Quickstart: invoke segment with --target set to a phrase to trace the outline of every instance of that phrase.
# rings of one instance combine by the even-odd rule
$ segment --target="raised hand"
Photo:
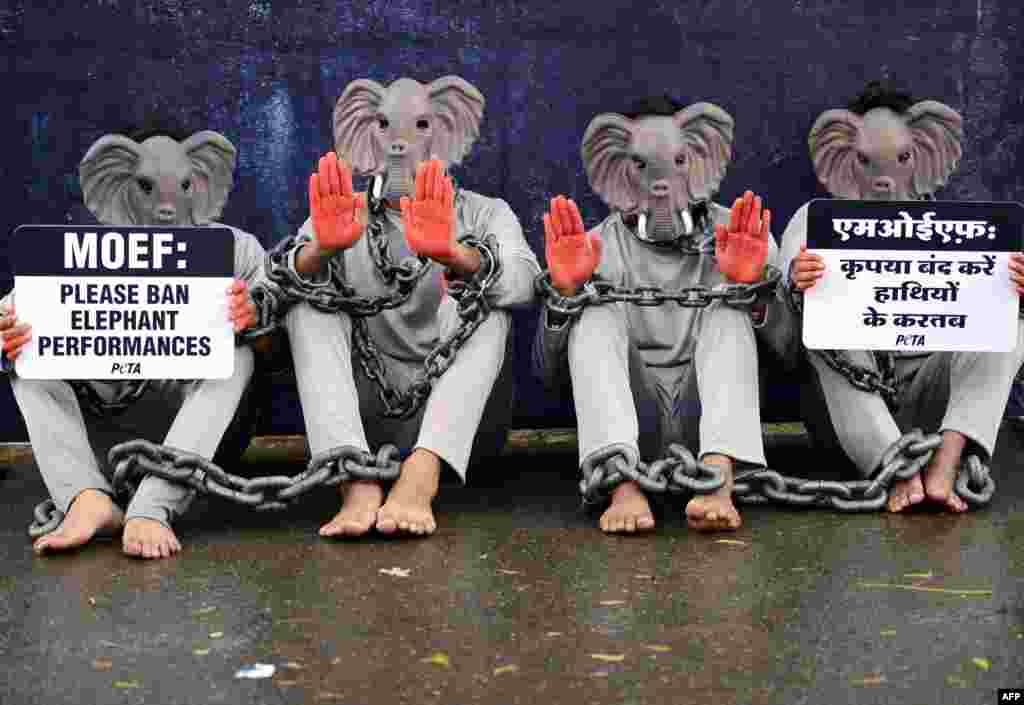
[[[591,279],[601,259],[603,244],[597,231],[588,237],[579,211],[575,202],[562,196],[551,199],[551,210],[543,216],[545,235],[545,254],[553,285],[564,296],[574,296],[581,286]]]
[[[446,266],[451,266],[459,254],[455,224],[454,187],[450,178],[445,175],[442,163],[436,159],[421,163],[417,168],[415,198],[401,197],[400,204],[406,239],[411,250],[418,254],[432,259]]]
[[[250,295],[248,282],[236,278],[227,291],[229,298],[229,317],[236,333],[252,328],[257,322],[257,311],[256,306]]]
[[[815,285],[825,272],[824,260],[820,255],[807,251],[806,245],[802,245],[799,255],[792,261],[790,276],[795,287],[800,291],[805,291]],[[1020,290],[1021,284],[1017,284]],[[1011,270],[1013,265],[1011,259]],[[1024,274],[1024,267],[1021,272]]]
[[[335,152],[330,152],[319,159],[319,173],[311,175],[309,185],[309,202],[317,244],[321,255],[328,256],[352,246],[362,235],[364,228],[359,215],[366,205],[365,195],[353,193],[351,170],[346,165],[339,163]]]
[[[14,361],[27,343],[32,339],[31,326],[26,323],[19,324],[17,319],[14,305],[0,309],[0,333],[3,343],[2,349],[3,353],[9,360]]]
[[[1016,252],[1009,255],[1009,261],[1010,277],[1013,284],[1018,295],[1024,295],[1024,253]]]
[[[732,209],[728,226],[716,224],[716,254],[720,271],[733,283],[754,283],[761,279],[769,251],[770,210],[764,209],[762,218],[762,199],[748,190],[742,198],[736,199]]]

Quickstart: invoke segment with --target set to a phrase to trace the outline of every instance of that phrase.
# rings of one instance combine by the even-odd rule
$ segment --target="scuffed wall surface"
[[[775,212],[776,235],[801,203],[820,194],[810,167],[804,138],[816,114],[844,104],[867,80],[887,75],[904,81],[919,97],[940,99],[965,113],[965,159],[944,198],[1024,201],[1024,6],[1016,0],[944,0],[883,8],[878,3],[819,0],[780,2],[692,0],[632,3],[402,0],[391,2],[129,0],[92,0],[76,3],[9,0],[0,9],[0,57],[6,106],[0,113],[0,184],[5,202],[0,227],[0,291],[11,287],[6,235],[18,225],[83,219],[75,166],[91,142],[106,132],[128,129],[149,114],[167,114],[192,129],[218,129],[240,149],[236,185],[222,220],[257,234],[267,246],[295,229],[306,216],[306,181],[315,159],[331,146],[329,114],[346,82],[365,75],[384,82],[406,75],[426,80],[454,72],[477,84],[488,100],[480,142],[457,174],[466,187],[508,199],[538,253],[543,251],[540,216],[549,197],[564,192],[579,200],[588,225],[598,222],[607,211],[587,187],[578,148],[587,121],[599,111],[620,110],[642,94],[668,91],[684,101],[709,100],[724,106],[737,120],[735,159],[723,184],[721,200],[727,201],[747,188],[757,189]],[[535,323],[533,313],[517,316],[517,378],[521,414],[565,414],[566,402],[547,399],[527,375],[528,350]],[[14,410],[6,384],[0,400],[0,439],[12,437]],[[281,420],[296,415],[290,402],[275,410]]]

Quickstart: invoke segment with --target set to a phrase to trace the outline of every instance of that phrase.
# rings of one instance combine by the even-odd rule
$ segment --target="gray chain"
[[[578,318],[586,306],[623,302],[643,307],[656,307],[671,302],[685,308],[705,308],[716,301],[722,301],[726,306],[745,307],[753,304],[760,298],[774,292],[781,278],[781,271],[769,265],[765,280],[751,284],[720,284],[713,287],[698,285],[671,290],[667,290],[657,286],[620,287],[596,277],[584,285],[581,292],[573,296],[562,296],[552,284],[550,272],[546,270],[539,275],[535,282],[535,289],[549,311],[561,317]]]
[[[394,445],[383,445],[375,455],[349,446],[335,448],[313,457],[304,471],[292,476],[279,475],[247,478],[229,473],[210,461],[196,454],[139,439],[117,445],[110,450],[108,459],[114,470],[112,484],[117,496],[129,498],[146,475],[157,476],[177,485],[189,487],[203,494],[217,496],[258,511],[275,511],[285,509],[314,488],[334,486],[351,480],[388,481],[396,479],[400,474],[399,451]],[[50,499],[34,508],[35,521],[29,528],[29,535],[34,538],[53,531],[60,525],[64,516]]]
[[[401,392],[388,380],[384,360],[370,333],[365,318],[404,304],[431,265],[425,257],[407,258],[400,266],[393,263],[388,239],[384,234],[380,217],[383,212],[383,202],[368,196],[370,218],[367,227],[368,246],[376,268],[387,285],[395,287],[389,294],[377,297],[361,297],[345,282],[339,265],[329,259],[327,280],[319,283],[305,281],[287,264],[288,252],[300,245],[296,237],[286,240],[268,254],[266,264],[267,276],[278,285],[284,294],[277,310],[277,316],[283,315],[285,307],[303,301],[321,311],[332,313],[344,312],[351,317],[353,326],[352,342],[363,374],[375,385],[377,394],[384,407],[384,415],[390,418],[409,419],[420,410],[431,392],[434,382],[450,368],[459,350],[490,314],[491,308],[486,296],[502,272],[496,240],[491,234],[482,240],[471,236],[460,238],[461,243],[477,249],[481,256],[481,267],[469,281],[454,279],[448,284],[448,293],[457,303],[460,325],[428,353],[421,369],[407,389]]]
[[[120,388],[116,397],[110,400],[104,399],[89,382],[81,380],[66,380],[74,392],[79,402],[80,407],[87,413],[98,418],[103,418],[123,413],[145,394],[149,387],[150,380],[132,380],[120,382]]]
[[[805,507],[826,507],[845,512],[877,511],[885,505],[891,485],[897,480],[908,480],[925,468],[942,441],[938,434],[927,435],[917,428],[903,436],[886,451],[874,476],[866,480],[850,481],[821,481],[787,476],[765,467],[741,471],[736,474],[732,495],[741,504],[776,504]],[[583,461],[580,488],[586,506],[606,504],[612,491],[623,482],[633,480],[650,493],[671,493],[710,494],[725,484],[720,468],[696,460],[686,448],[677,444],[670,445],[668,457],[646,464],[640,460],[635,450],[625,445],[617,444],[592,455]],[[977,455],[970,455],[961,464],[954,490],[969,506],[977,508],[989,504],[994,494],[995,486],[988,468]]]

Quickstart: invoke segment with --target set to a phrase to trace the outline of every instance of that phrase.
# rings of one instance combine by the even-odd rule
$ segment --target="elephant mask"
[[[106,135],[92,144],[78,168],[85,204],[101,223],[110,225],[183,226],[208,224],[220,215],[232,187],[236,153],[234,146],[224,136],[212,131],[201,131],[181,142],[165,136],[153,136],[139,143],[123,135]]]
[[[582,144],[582,158],[591,186],[609,206],[638,219],[638,235],[643,239],[658,242],[670,242],[693,234],[693,213],[717,193],[731,156],[734,127],[733,117],[716,105],[700,102],[682,109],[671,116],[642,116],[632,119],[617,113],[605,113],[596,116],[587,127]]]
[[[827,110],[817,119],[808,137],[810,153],[819,182],[835,197],[866,200],[917,200],[929,196],[944,185],[957,167],[962,154],[962,119],[959,113],[941,102],[926,100],[914,104],[901,114],[887,107],[874,108],[861,115],[846,109]]]
[[[432,158],[440,159],[448,165],[458,165],[467,154],[478,136],[485,103],[484,97],[472,84],[457,76],[445,76],[425,85],[407,77],[397,80],[386,87],[369,79],[355,80],[347,86],[335,106],[333,120],[336,153],[350,163],[356,175],[384,175],[384,195],[391,199],[412,194],[418,164]]]

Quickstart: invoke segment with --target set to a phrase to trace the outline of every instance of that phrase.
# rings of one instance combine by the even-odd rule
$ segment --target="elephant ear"
[[[962,154],[963,120],[959,113],[943,103],[932,100],[917,102],[906,111],[904,117],[913,137],[915,169],[913,187],[916,196],[928,195],[945,185],[951,175],[957,168]]]
[[[681,131],[689,152],[688,177],[690,196],[695,200],[708,200],[717,193],[730,161],[734,134],[734,119],[719,106],[706,102],[700,102],[685,108],[675,114],[674,119]]]
[[[855,174],[856,152],[855,146],[863,121],[862,117],[846,109],[832,109],[821,114],[815,122],[809,134],[808,141],[811,157],[817,177],[822,185],[835,197],[855,199],[861,197]]]
[[[478,137],[485,105],[485,98],[479,90],[467,81],[457,76],[446,76],[435,80],[427,86],[428,97],[435,117],[443,124],[443,130],[435,131],[432,148],[437,157],[452,165],[458,165],[469,152]]]
[[[85,205],[101,223],[109,225],[135,225],[140,221],[135,217],[130,188],[143,155],[141,146],[133,140],[123,135],[110,134],[100,138],[90,147],[79,166],[79,176]]]
[[[386,92],[384,86],[370,79],[359,79],[349,83],[335,105],[333,116],[333,122],[335,149],[339,157],[348,161],[356,174],[363,175],[376,173],[382,169],[384,160],[376,141],[373,130],[377,120],[377,113]]]
[[[631,162],[629,149],[633,132],[633,120],[618,113],[602,113],[592,119],[584,134],[581,150],[582,160],[591,186],[610,207],[627,212],[636,206],[639,185],[636,180],[634,171],[629,168]]]
[[[192,165],[192,212],[194,224],[204,225],[218,218],[224,207],[233,185],[233,176],[237,152],[232,143],[224,136],[216,132],[207,130],[196,133],[180,144]]]

